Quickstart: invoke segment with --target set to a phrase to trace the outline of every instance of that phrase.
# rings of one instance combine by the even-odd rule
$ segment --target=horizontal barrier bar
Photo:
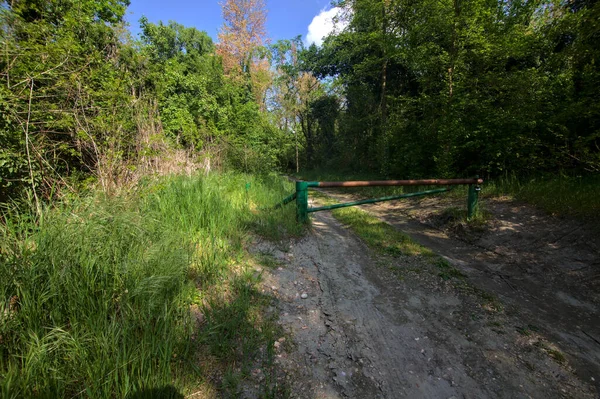
[[[483,184],[483,179],[477,178],[473,178],[471,179],[434,179],[412,180],[395,180],[373,181],[348,181],[326,182],[307,182],[307,187],[320,187],[324,188],[329,187],[356,187],[379,186],[405,186],[428,185],[456,185],[479,184]]]
[[[274,206],[274,209],[277,209],[295,200],[297,195],[297,193],[295,192],[285,198],[279,203]]]
[[[414,193],[383,197],[375,199],[370,199],[351,202],[340,204],[336,204],[327,206],[312,208],[308,208],[307,212],[309,213],[314,212],[326,210],[330,210],[357,205],[374,203],[379,202],[398,199],[426,195],[444,192],[452,190],[452,188],[444,188],[442,189],[437,189]]]

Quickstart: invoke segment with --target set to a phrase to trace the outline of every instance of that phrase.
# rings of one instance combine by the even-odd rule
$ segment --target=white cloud
[[[347,26],[347,22],[342,20],[340,21],[334,22],[335,16],[340,16],[342,9],[338,7],[334,7],[329,10],[322,10],[318,15],[314,17],[308,28],[308,32],[306,36],[306,41],[309,45],[313,43],[321,47],[323,39],[331,33],[338,33]]]

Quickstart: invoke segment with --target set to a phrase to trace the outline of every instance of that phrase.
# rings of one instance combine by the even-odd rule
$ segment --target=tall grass
[[[283,209],[270,214],[252,212],[253,209],[273,204],[292,191],[292,186],[273,177],[260,178],[237,174],[217,174],[206,177],[176,177],[146,184],[124,198],[88,197],[44,209],[40,218],[31,213],[7,212],[0,227],[0,398],[42,397],[65,397],[122,398],[170,386],[179,387],[193,357],[187,356],[194,327],[190,315],[190,306],[202,288],[226,276],[233,261],[242,253],[244,241],[251,229],[272,235],[298,231],[294,223],[293,209]],[[172,397],[178,390],[167,390]]]
[[[494,180],[483,186],[482,194],[493,196],[509,195],[523,201],[531,203],[552,214],[564,216],[570,216],[585,220],[600,220],[600,175],[580,176],[565,176],[558,174],[554,176],[549,176],[530,178],[518,178],[514,176],[508,176]]]

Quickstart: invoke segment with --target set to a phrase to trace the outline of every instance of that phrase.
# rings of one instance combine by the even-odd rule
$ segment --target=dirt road
[[[302,398],[398,398],[525,398],[552,397],[597,398],[597,392],[593,385],[598,376],[578,377],[573,374],[571,358],[563,357],[561,349],[538,328],[516,313],[493,302],[481,289],[464,289],[471,284],[471,275],[466,282],[443,281],[431,263],[417,257],[382,258],[374,254],[356,237],[328,213],[317,213],[314,218],[312,232],[283,249],[265,242],[257,244],[256,251],[271,253],[283,266],[265,275],[264,287],[277,297],[281,323],[289,335],[276,343],[277,361],[290,378],[291,396]],[[466,263],[463,269],[475,268]]]
[[[507,198],[494,198],[483,201],[482,206],[488,214],[489,222],[479,230],[470,230],[461,224],[454,225],[444,218],[444,209],[463,208],[465,204],[453,198],[441,197],[380,203],[363,209],[410,235],[413,239],[444,257],[466,274],[474,285],[498,296],[521,325],[531,325],[561,350],[579,378],[596,386],[596,390],[600,392],[600,236],[593,225],[570,219],[555,217]],[[341,200],[355,197],[336,193],[329,193]]]

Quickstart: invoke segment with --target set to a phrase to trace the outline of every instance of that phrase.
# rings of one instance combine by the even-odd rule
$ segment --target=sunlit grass
[[[350,207],[346,208],[337,209],[332,212],[336,219],[349,226],[364,240],[367,245],[380,252],[392,255],[415,255],[432,256],[433,254],[430,250],[416,243],[407,235],[395,229],[390,225],[359,209]]]
[[[302,231],[295,222],[293,207],[272,212],[256,212],[257,208],[267,208],[292,191],[292,185],[276,177],[262,177],[226,173],[207,176],[174,177],[148,182],[121,199],[94,195],[46,208],[40,218],[33,214],[7,210],[0,228],[0,398],[53,397],[123,398],[136,394],[163,392],[172,396],[203,380],[202,360],[196,356],[204,344],[225,369],[239,361],[238,357],[251,358],[259,346],[269,345],[275,326],[262,318],[262,308],[266,303],[256,291],[257,279],[236,265],[246,259],[245,246],[252,231],[275,239]],[[190,309],[198,303],[207,323],[201,327],[192,319]],[[192,345],[192,335],[198,344]]]

